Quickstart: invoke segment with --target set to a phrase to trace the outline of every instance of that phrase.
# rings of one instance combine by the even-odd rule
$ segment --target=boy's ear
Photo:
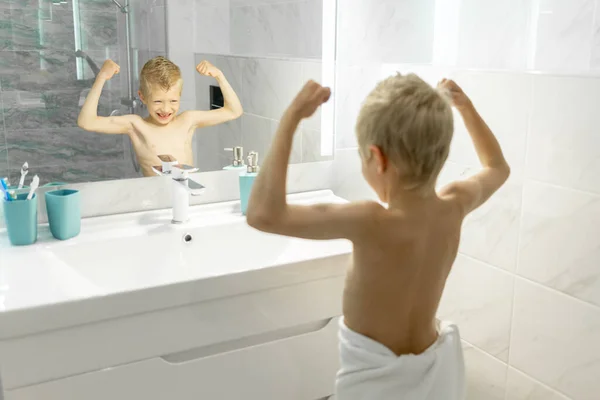
[[[141,91],[139,89],[138,91],[138,95],[140,99],[142,102],[142,103],[146,104],[146,101]]]
[[[381,148],[375,145],[371,145],[370,147],[369,145],[369,151],[371,155],[375,160],[377,168],[377,172],[380,174],[384,173],[387,169],[388,165],[388,160],[386,156],[381,149]]]

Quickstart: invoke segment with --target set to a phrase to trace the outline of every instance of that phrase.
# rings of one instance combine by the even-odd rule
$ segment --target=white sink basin
[[[13,311],[27,311],[31,320],[43,318],[48,328],[56,328],[85,319],[114,317],[155,308],[207,300],[218,296],[292,284],[333,275],[342,275],[339,264],[349,257],[352,245],[347,241],[313,241],[266,234],[250,228],[240,214],[238,202],[232,202],[193,207],[190,211],[191,222],[181,225],[170,224],[171,210],[165,210],[87,219],[83,220],[81,234],[76,238],[63,242],[53,240],[47,228],[41,228],[38,243],[24,247],[10,247],[5,233],[0,232],[0,317],[19,318]],[[345,202],[328,191],[291,195],[290,202],[301,204],[324,202]],[[89,303],[109,298],[115,303],[91,308]],[[4,326],[15,332],[19,321],[9,320]],[[60,311],[60,304],[67,304],[71,311]],[[22,332],[30,332],[29,327],[24,325]],[[1,329],[0,337],[8,333]],[[331,257],[337,257],[334,263],[330,262]],[[186,284],[183,291],[179,284]]]
[[[241,218],[236,222],[195,227],[166,227],[159,231],[137,236],[116,238],[53,248],[52,253],[61,261],[70,266],[96,286],[109,291],[123,291],[235,273],[294,262],[300,258],[321,257],[336,250],[336,246],[325,242],[315,242],[261,233],[249,227]]]

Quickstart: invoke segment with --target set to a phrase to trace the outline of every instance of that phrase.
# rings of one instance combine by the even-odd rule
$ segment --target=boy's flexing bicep
[[[137,115],[125,115],[123,116],[97,117],[90,120],[82,121],[78,121],[78,126],[84,130],[98,133],[111,134],[127,134],[131,132],[135,123],[141,121],[141,117]]]
[[[270,233],[315,240],[348,239],[353,240],[368,233],[376,220],[378,213],[384,208],[376,202],[358,202],[360,203],[303,205],[287,205],[281,213],[265,216],[248,214],[248,224],[258,229]]]
[[[510,172],[507,166],[506,168],[485,168],[476,174],[465,180],[451,183],[445,187],[440,192],[440,196],[450,198],[456,201],[461,209],[464,215],[466,215],[479,207],[487,201],[507,180]]]
[[[201,110],[185,111],[182,115],[186,118],[193,129],[218,125],[239,118],[239,115],[226,108],[220,108],[215,110],[205,111]]]

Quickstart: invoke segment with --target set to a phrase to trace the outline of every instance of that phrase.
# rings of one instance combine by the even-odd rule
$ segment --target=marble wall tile
[[[321,155],[321,130],[302,129],[302,162],[314,162],[331,160],[335,157],[331,156],[325,156]]]
[[[438,313],[438,319],[452,321],[458,325],[463,339],[503,361],[507,363],[510,337],[510,329],[514,280],[513,276],[483,263],[459,254],[455,262],[447,283]]]
[[[513,176],[522,176],[524,168],[528,126],[532,105],[533,76],[527,74],[455,71],[448,75],[457,82],[471,99],[478,111],[497,137],[506,158],[511,167]],[[455,131],[449,160],[470,165],[479,165],[479,161],[472,141],[459,114],[455,112]]]
[[[460,10],[458,34],[458,50],[457,65],[461,67],[499,69],[523,70],[527,68],[528,54],[531,39],[530,28],[532,2],[528,0],[510,0],[506,1],[484,0],[462,0],[459,6]],[[445,33],[450,36],[454,33],[450,31]],[[447,27],[452,29],[451,25]]]
[[[592,44],[591,66],[592,70],[596,71],[600,70],[600,5],[597,0],[596,1],[596,8],[595,6],[596,11],[594,21]]]
[[[215,54],[195,54],[195,61],[196,65],[205,60],[210,62],[222,71],[225,77],[236,93],[241,101],[243,96],[243,77],[245,58],[240,57],[213,55]],[[210,85],[218,86],[217,81],[210,77],[205,77],[199,74],[195,74],[196,96],[196,104],[202,109],[210,110]],[[245,108],[245,103],[241,105]]]
[[[536,76],[534,80],[534,96],[527,156],[527,175],[532,178],[563,186],[600,193],[600,182],[597,177],[600,173],[600,137],[597,133],[600,120],[598,109],[600,102],[600,78]]]
[[[5,131],[2,124],[0,124],[0,178],[9,177],[9,172],[8,155],[5,137]],[[1,113],[0,116],[1,118]]]
[[[181,75],[183,80],[183,87],[181,101],[196,101],[195,91],[195,82],[198,74],[196,70],[195,56],[193,52],[187,51],[174,51],[170,46],[168,57],[171,61],[178,65],[181,71]]]
[[[195,11],[195,0],[166,0],[167,14],[167,28],[168,32],[167,39],[167,45],[169,53],[174,52],[188,52],[194,48],[193,40],[195,30],[194,25]],[[168,57],[173,57],[170,53]]]
[[[80,111],[80,99],[84,93],[82,89],[68,89],[66,90],[56,90],[41,92],[25,92],[17,91],[1,93],[2,101],[2,107],[4,111],[6,130],[38,129],[42,127],[49,128],[58,128],[77,127],[77,118]],[[102,95],[98,115],[108,115],[111,110],[111,96],[107,94]]]
[[[88,182],[95,182],[109,180],[118,180],[139,177],[140,175],[135,172],[130,161],[126,161],[122,159],[118,161],[106,161],[91,163],[87,162],[73,163],[36,168],[32,168],[30,162],[30,172],[27,177],[27,183],[32,179],[33,173],[38,174],[40,181],[40,185],[52,182],[81,183]],[[19,179],[21,164],[10,164],[10,177],[15,182]]]
[[[520,371],[574,399],[581,400],[596,400],[600,391],[600,344],[597,339],[600,332],[600,308],[590,305],[530,282],[518,279],[516,283],[515,298],[510,358],[510,364]]]
[[[531,182],[526,185],[524,196],[521,238],[519,249],[518,270],[519,274],[583,300],[600,306],[600,248],[598,248],[598,237],[600,237],[600,196],[556,187],[540,183]]]
[[[514,272],[516,268],[519,234],[519,228],[523,187],[522,181],[512,176],[487,202],[468,216],[463,223],[461,242],[459,250],[463,253],[505,270]],[[471,175],[477,170],[470,170],[465,176]]]
[[[382,0],[375,2],[368,0],[338,0],[338,32],[344,32],[337,38],[337,61],[353,65],[382,62],[387,63],[430,63],[433,58],[434,18],[434,0]]]
[[[237,54],[259,56],[283,56],[301,58],[313,58],[320,59],[322,55],[322,0],[305,0],[290,2],[266,3],[248,6],[231,6],[231,52]]]
[[[592,35],[594,16],[594,0],[572,0],[567,2],[560,0],[540,0],[539,9],[534,11],[537,24],[534,64],[533,68],[537,70],[552,71],[561,71],[566,70],[575,72],[586,71],[590,68],[590,55],[592,44]]]
[[[257,151],[259,155],[259,165],[263,161],[270,149],[275,133],[279,125],[279,121],[273,120],[250,114],[244,114],[242,117],[242,144],[244,148],[245,156],[251,151]],[[293,140],[292,151],[290,157],[290,164],[294,164],[302,162],[303,136],[300,130],[295,135]]]
[[[377,196],[373,189],[368,184],[365,180],[362,173],[362,166],[359,154],[357,148],[349,148],[347,149],[340,149],[336,150],[333,165],[333,178],[331,187],[334,189],[335,194],[350,201],[363,200],[377,200]]]
[[[81,86],[75,81],[76,73],[76,60],[74,52],[66,52],[58,50],[47,50],[39,51],[4,51],[0,52],[0,78],[2,82],[3,91],[16,89],[23,90],[47,89],[63,87],[67,85],[76,87]]]
[[[220,131],[219,127],[208,127],[196,131],[194,138],[194,148],[195,164],[193,164],[201,170],[199,171],[216,171],[223,167],[225,164],[222,165],[220,154],[224,154],[223,148],[221,148]]]
[[[263,116],[270,119],[279,120],[286,109],[302,86],[301,80],[302,72],[302,64],[299,62],[271,59],[248,58],[244,64],[243,75],[243,86],[242,103],[246,113]]]
[[[466,367],[466,372],[467,400],[505,400],[507,365],[477,348],[467,343],[463,342],[463,349]]]
[[[368,94],[372,91],[379,80],[380,66],[374,64],[358,66],[351,66],[344,64],[338,64],[336,67],[336,85],[335,110],[336,148],[339,149],[357,147],[357,143],[355,131],[356,122],[362,103]]]
[[[197,2],[194,11],[194,25],[193,48],[196,53],[215,53],[226,54],[230,53],[230,11],[228,5],[216,7],[200,6]]]
[[[136,0],[131,2],[131,17],[130,15],[131,43],[132,47],[141,50],[149,50],[151,45],[150,22],[150,7],[148,7],[147,0]],[[118,25],[118,29],[125,29],[125,18],[120,19],[121,24]]]
[[[0,30],[0,42],[2,42],[2,47],[8,50],[33,50],[43,48],[52,48],[57,49],[72,50],[74,45],[73,28],[74,24],[72,11],[68,9],[64,9],[60,7],[52,7],[52,11],[43,16],[41,9],[36,6],[29,8],[0,8],[0,14],[5,22]]]
[[[301,87],[310,80],[312,80],[323,85],[322,79],[323,73],[322,69],[323,65],[321,61],[302,62],[302,76],[300,82]],[[321,122],[322,108],[318,108],[314,115],[310,118],[302,122],[302,127],[315,131],[320,130],[321,128]],[[334,97],[335,87],[329,102],[335,101]]]
[[[80,27],[83,46],[83,50],[96,50],[105,48],[111,46],[118,46],[117,23],[118,25],[118,11],[115,6],[105,11],[80,9]],[[70,29],[71,34],[74,31]]]
[[[163,6],[155,6],[150,8],[149,13],[149,20],[148,27],[150,43],[149,44],[149,48],[151,51],[166,52],[166,39],[167,35],[166,26],[166,8]]]
[[[506,400],[570,400],[570,399],[556,391],[513,368],[509,367],[508,371]]]
[[[16,165],[21,165],[27,160],[31,167],[43,167],[57,165],[66,165],[89,162],[115,161],[123,159],[123,141],[121,135],[107,135],[87,132],[77,128],[69,128],[60,130],[41,129],[35,130],[16,131],[8,130],[7,135],[9,162]]]

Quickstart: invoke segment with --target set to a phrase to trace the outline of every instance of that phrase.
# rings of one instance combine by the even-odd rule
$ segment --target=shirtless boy
[[[339,332],[341,365],[336,382],[337,400],[385,400],[389,399],[418,400],[451,400],[464,398],[464,365],[458,329],[452,324],[436,322],[436,313],[448,275],[456,257],[463,219],[490,198],[507,180],[510,170],[496,139],[467,96],[455,82],[443,79],[436,90],[414,74],[393,76],[379,83],[366,99],[358,118],[356,129],[364,177],[386,207],[372,201],[304,206],[286,204],[286,173],[293,136],[301,120],[310,117],[330,96],[330,91],[311,81],[304,87],[284,114],[270,151],[254,184],[247,214],[247,222],[257,229],[272,233],[316,240],[349,239],[353,244],[353,265],[348,269],[343,299],[343,316]],[[436,180],[447,158],[453,133],[452,103],[461,114],[477,151],[482,167],[481,171],[466,180],[454,182],[436,192]]]
[[[161,165],[158,155],[172,155],[179,163],[193,165],[192,137],[196,129],[219,124],[238,118],[242,115],[243,110],[238,97],[221,71],[205,60],[195,68],[202,75],[215,78],[222,91],[224,99],[224,108],[207,111],[186,111],[178,114],[183,83],[179,67],[164,57],[157,57],[148,61],[141,70],[139,97],[146,106],[149,114],[146,118],[135,115],[101,117],[97,115],[98,104],[104,84],[120,71],[120,67],[111,60],[105,61],[86,99],[78,118],[78,126],[88,131],[109,134],[128,134],[131,140],[144,176],[156,176],[151,167]]]

